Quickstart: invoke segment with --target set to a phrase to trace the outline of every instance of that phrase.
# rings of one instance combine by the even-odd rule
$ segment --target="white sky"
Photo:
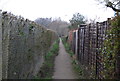
[[[100,5],[97,4],[95,0],[0,0],[0,9],[3,9],[1,10],[11,12],[16,15],[20,15],[31,20],[34,20],[40,17],[52,17],[54,18],[61,17],[62,20],[69,21],[69,19],[71,19],[74,13],[78,12],[83,15],[89,19],[93,19],[97,18],[98,19],[99,17],[99,21],[103,21],[108,19],[106,18],[109,18],[113,16],[114,16],[114,11],[113,13],[112,9],[106,8],[104,6]]]

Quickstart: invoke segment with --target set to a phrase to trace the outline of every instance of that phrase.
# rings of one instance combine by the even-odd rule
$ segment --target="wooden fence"
[[[103,77],[102,72],[104,70],[103,55],[100,55],[101,51],[102,48],[104,47],[103,42],[106,38],[106,33],[108,32],[106,32],[110,26],[109,23],[110,18],[109,20],[108,18],[108,21],[102,22],[101,23],[97,22],[96,24],[92,24],[86,25],[87,24],[81,25],[80,26],[78,29],[78,30],[73,31],[73,36],[70,37],[73,37],[72,40],[71,44],[72,48],[71,48],[76,55],[78,60],[79,60],[80,64],[81,64],[88,67],[90,69],[94,70],[94,72],[95,78],[102,79],[104,79],[104,75]],[[119,75],[120,77],[120,72]]]

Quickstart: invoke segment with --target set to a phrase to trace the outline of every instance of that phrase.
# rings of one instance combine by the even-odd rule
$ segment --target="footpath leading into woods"
[[[55,60],[55,64],[54,71],[55,71],[53,75],[53,79],[77,79],[77,73],[76,75],[73,69],[72,62],[72,61],[71,57],[69,55],[66,51],[62,42],[61,38],[60,37],[59,50],[59,54],[56,58]]]

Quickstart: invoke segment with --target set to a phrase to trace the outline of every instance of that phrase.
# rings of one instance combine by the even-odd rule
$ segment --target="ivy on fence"
[[[105,41],[104,42],[104,48],[102,49],[102,53],[104,57],[103,60],[104,58],[103,63],[104,61],[104,66],[105,70],[103,72],[104,78],[111,78],[111,79],[116,77],[116,68],[117,64],[115,63],[117,63],[117,59],[120,48],[120,17],[116,17],[112,20],[111,21],[111,27],[107,32],[107,36]]]
[[[72,45],[75,47],[71,49],[73,50],[77,50],[77,52],[76,54],[78,59],[81,64],[87,67],[88,67],[89,71],[91,71],[89,75],[91,77],[89,78],[100,79],[115,79],[120,78],[120,16],[119,16],[110,20],[109,18],[108,21],[103,22],[94,24],[85,25],[81,25],[79,29],[78,30],[78,39],[74,38],[77,36],[70,36],[69,34],[69,41],[73,41],[70,45],[71,47]],[[78,44],[72,40],[78,40]],[[71,35],[74,35],[74,33],[73,31]],[[77,45],[77,49],[76,47]]]

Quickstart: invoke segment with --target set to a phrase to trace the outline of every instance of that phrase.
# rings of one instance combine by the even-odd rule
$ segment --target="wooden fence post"
[[[96,26],[96,74],[95,78],[97,79],[98,75],[98,66],[97,68],[98,64],[98,25],[99,23],[97,21]]]

